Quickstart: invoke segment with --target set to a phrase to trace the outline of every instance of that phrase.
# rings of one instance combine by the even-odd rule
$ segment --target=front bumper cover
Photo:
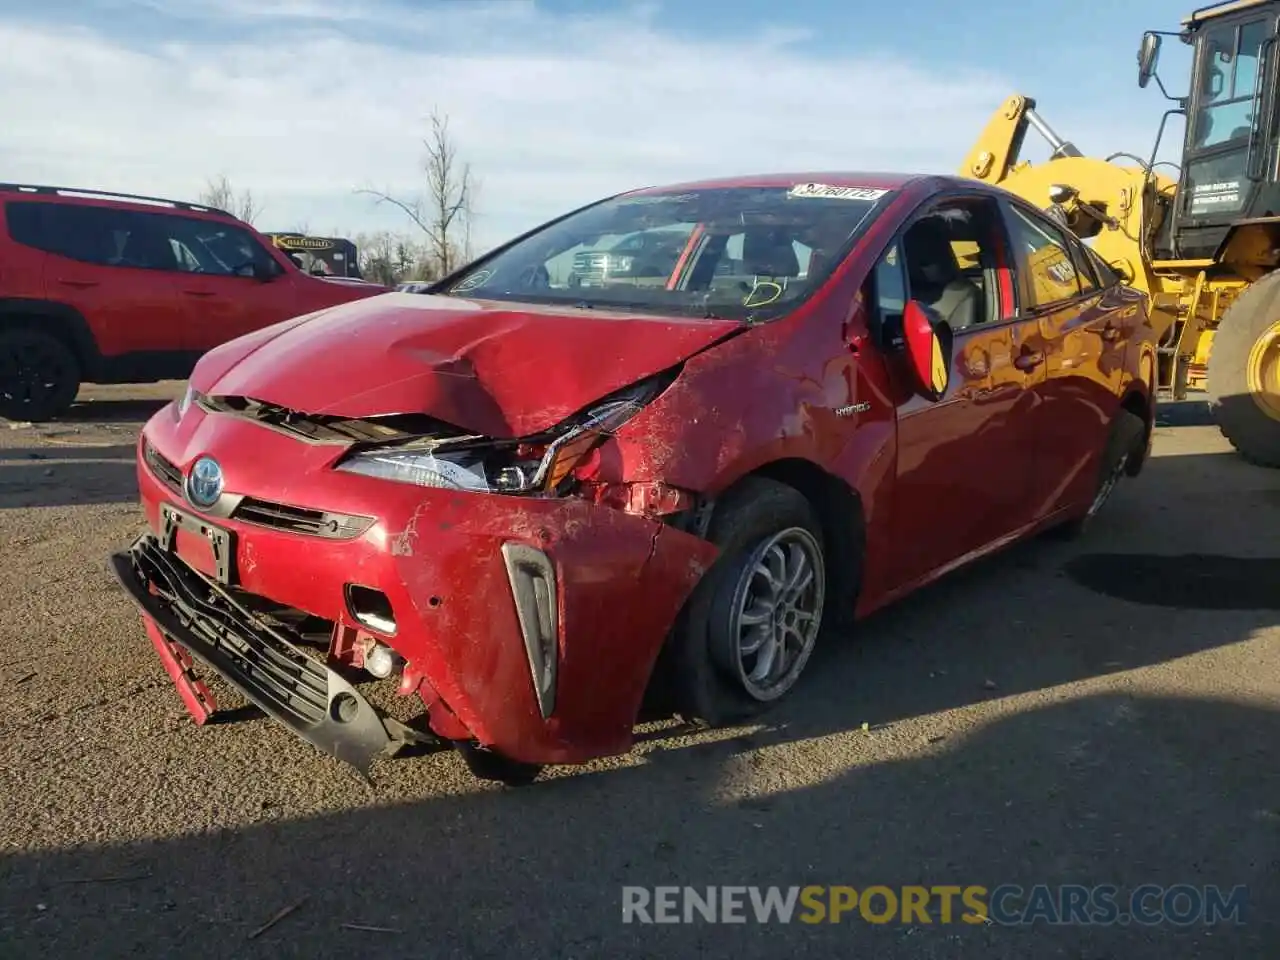
[[[367,780],[373,760],[392,754],[407,743],[431,740],[380,713],[341,675],[309,655],[244,608],[231,594],[163,549],[157,537],[145,533],[128,550],[111,555],[110,566],[121,585],[149,622],[169,643],[156,647],[194,715],[201,719],[184,687],[183,665],[166,646],[173,643],[219,675],[264,712],[315,747],[351,765]]]

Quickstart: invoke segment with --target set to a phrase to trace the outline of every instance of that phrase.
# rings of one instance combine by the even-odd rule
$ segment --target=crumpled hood
[[[193,386],[211,396],[244,396],[302,412],[357,418],[400,413],[423,413],[475,433],[498,438],[526,436],[550,428],[602,396],[663,370],[742,327],[735,321],[661,317],[389,292],[283,323],[224,345],[207,354],[192,376]]]

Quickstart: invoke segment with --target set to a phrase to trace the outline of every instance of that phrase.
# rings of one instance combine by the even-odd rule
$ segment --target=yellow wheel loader
[[[1153,78],[1172,106],[1162,117],[1149,159],[1119,152],[1103,159],[1085,157],[1038,116],[1034,99],[1013,95],[996,111],[961,167],[962,175],[1004,187],[1051,213],[1090,245],[1129,284],[1150,294],[1154,320],[1162,331],[1158,382],[1162,398],[1185,399],[1191,390],[1206,391],[1217,425],[1244,458],[1263,466],[1280,467],[1280,195],[1280,102],[1278,98],[1280,0],[1232,0],[1198,10],[1183,20],[1179,32],[1148,31],[1138,51],[1138,85],[1145,88]],[[1156,71],[1162,37],[1174,37],[1193,48],[1194,58],[1188,95],[1170,96]],[[1181,161],[1166,175],[1155,161],[1168,118],[1180,114],[1187,118]],[[1050,160],[1037,164],[1018,160],[1027,130],[1034,129],[1051,145]]]

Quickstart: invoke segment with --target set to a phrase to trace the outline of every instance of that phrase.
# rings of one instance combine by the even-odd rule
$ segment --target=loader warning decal
[[[1219,211],[1232,211],[1240,208],[1241,202],[1239,180],[1196,184],[1191,188],[1190,211],[1192,215],[1210,215]]]
[[[809,198],[836,199],[860,201],[878,201],[890,191],[866,187],[840,186],[816,183],[806,183],[793,186],[788,193],[789,198]]]

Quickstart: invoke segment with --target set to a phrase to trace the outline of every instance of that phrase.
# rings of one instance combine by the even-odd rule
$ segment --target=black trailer
[[[322,237],[303,235],[296,233],[269,232],[264,233],[276,247],[286,252],[301,269],[313,274],[359,279],[363,279],[360,271],[357,248],[353,242],[344,238]]]

